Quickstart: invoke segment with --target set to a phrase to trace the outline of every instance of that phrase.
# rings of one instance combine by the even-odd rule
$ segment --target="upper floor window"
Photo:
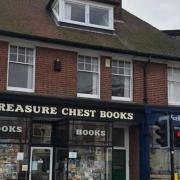
[[[8,72],[8,84],[7,89],[9,90],[20,91],[29,92],[33,92],[34,90],[34,61],[35,57],[34,50],[33,48],[29,48],[18,46],[10,45],[9,50]]]
[[[95,98],[99,98],[99,94],[100,84],[99,79],[100,79],[99,75],[100,73],[99,62],[97,57],[83,56],[79,55],[81,56],[78,56],[78,61],[77,66],[78,71],[77,80],[77,88],[78,96],[81,97]]]
[[[113,7],[114,6],[105,4],[94,2],[89,2],[81,0],[72,0],[74,1],[68,0],[58,0],[54,3],[53,10],[53,11],[56,17],[59,21],[86,26],[98,28],[107,29],[113,30]]]
[[[132,100],[132,64],[130,61],[116,60],[112,60],[112,99],[115,100],[124,100],[128,101]]]
[[[176,65],[174,66],[172,65],[168,67],[168,100],[170,104],[180,104],[180,66]]]

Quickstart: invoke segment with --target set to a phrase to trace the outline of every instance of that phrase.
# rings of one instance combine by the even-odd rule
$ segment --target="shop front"
[[[112,106],[102,106],[102,104],[94,106],[90,106],[88,102],[80,103],[67,100],[53,100],[51,99],[26,97],[25,101],[17,97],[12,100],[10,99],[0,101],[0,176],[0,180],[18,179],[19,180],[85,180],[129,180],[130,176],[129,157],[132,150],[129,146],[129,134],[131,133],[129,127],[133,125],[137,126],[141,116],[142,109],[136,110],[130,107],[130,109]]]
[[[162,108],[151,106],[146,107],[146,120],[144,126],[144,132],[149,132],[146,136],[142,136],[143,141],[145,142],[144,146],[144,150],[143,154],[145,155],[143,165],[142,172],[147,172],[143,174],[143,178],[149,180],[171,180],[173,175],[175,180],[180,178],[180,144],[176,144],[176,132],[179,132],[180,128],[180,112],[178,108],[172,107],[166,107]],[[165,123],[163,134],[164,135],[159,134],[159,127],[158,123]]]

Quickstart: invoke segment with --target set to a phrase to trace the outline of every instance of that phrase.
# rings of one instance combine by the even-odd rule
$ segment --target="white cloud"
[[[123,2],[123,8],[142,19],[151,24],[159,29],[180,29],[180,0],[134,0],[122,0]]]

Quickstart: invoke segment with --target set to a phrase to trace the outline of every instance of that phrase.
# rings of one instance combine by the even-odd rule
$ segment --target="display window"
[[[28,175],[28,147],[27,145],[9,144],[0,144],[0,180],[19,180],[26,179]]]
[[[77,180],[106,180],[111,179],[111,172],[112,158],[111,154],[112,149],[111,148],[101,147],[71,147],[69,150],[68,169],[68,180],[76,179]]]
[[[97,123],[92,122],[88,122],[76,121],[75,123],[73,120],[70,124],[69,137],[69,144],[74,145],[86,145],[107,146],[111,146],[112,144],[112,123],[108,122],[95,122]]]
[[[158,129],[157,128],[155,125],[151,125],[150,127],[149,125],[150,141],[150,152],[149,156],[150,162],[150,179],[153,180],[160,179],[158,178],[163,177],[164,180],[170,180],[171,176],[170,174],[171,170],[170,163],[170,157],[169,148],[161,148],[159,144],[156,142],[157,136],[158,135],[154,132]]]
[[[29,132],[28,127],[30,126],[30,122],[29,119],[23,118],[21,118],[1,117],[0,124],[0,143],[27,143],[29,139]]]

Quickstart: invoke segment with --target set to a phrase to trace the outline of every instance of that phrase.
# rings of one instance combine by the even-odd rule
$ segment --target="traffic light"
[[[174,147],[180,147],[180,130],[178,129],[179,130],[174,129]]]
[[[162,147],[168,147],[168,121],[163,119],[158,119],[155,124],[158,128],[155,132],[157,135],[156,142]]]

